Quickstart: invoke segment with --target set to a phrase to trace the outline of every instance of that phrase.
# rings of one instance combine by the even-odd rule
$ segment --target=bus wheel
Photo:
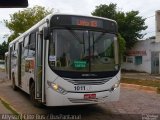
[[[33,82],[30,87],[30,98],[34,106],[38,107],[42,107],[42,103],[39,101],[35,99],[35,83]]]
[[[15,83],[15,78],[13,73],[12,78],[12,87],[14,91],[15,89],[15,92],[18,88]]]

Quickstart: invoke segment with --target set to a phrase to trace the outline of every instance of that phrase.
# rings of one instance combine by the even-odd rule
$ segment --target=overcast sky
[[[53,8],[57,11],[57,10],[61,12],[62,13],[83,14],[81,15],[91,15],[91,13],[95,8],[95,6],[97,6],[101,4],[105,4],[116,3],[118,8],[118,10],[126,12],[129,11],[134,10],[138,10],[140,13],[140,15],[147,19],[146,20],[146,24],[148,27],[148,29],[142,33],[147,33],[147,35],[145,37],[145,38],[150,36],[155,35],[155,12],[156,10],[160,10],[160,0],[78,0],[80,1],[76,0],[29,0],[29,7],[33,7],[35,5],[40,5],[50,9]],[[14,8],[0,8],[0,21],[3,21],[3,19],[8,19],[9,21],[9,15],[14,13],[15,12],[19,11],[17,10],[22,10],[22,8],[18,9]],[[10,31],[5,27],[3,22],[0,22],[0,43],[1,43],[7,38],[3,38],[4,35],[10,33]]]

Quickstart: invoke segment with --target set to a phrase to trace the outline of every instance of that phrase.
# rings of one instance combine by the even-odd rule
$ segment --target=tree
[[[119,34],[118,33],[118,37],[119,47],[120,55],[120,59],[122,59],[124,54],[125,54],[126,48],[126,42],[123,37]]]
[[[21,11],[19,11],[11,15],[10,16],[10,21],[6,20],[4,20],[6,27],[7,27],[11,30],[12,34],[11,34],[8,39],[9,43],[11,41],[27,30],[32,26],[44,18],[44,17],[53,12],[53,9],[49,10],[46,10],[45,7],[39,6],[35,6],[32,8],[27,8]]]
[[[118,30],[121,36],[120,38],[124,38],[125,42],[126,42],[126,46],[122,46],[125,47],[120,49],[123,49],[129,49],[133,47],[138,40],[138,39],[142,39],[144,35],[140,33],[142,32],[140,31],[147,29],[147,26],[145,26],[145,19],[138,15],[140,13],[137,11],[131,11],[126,13],[121,11],[118,11],[117,8],[117,4],[114,4],[112,3],[108,5],[105,4],[97,6],[96,5],[96,9],[92,12],[92,15],[97,16],[113,19],[117,21],[119,27]]]
[[[0,59],[4,59],[5,53],[6,52],[8,51],[8,44],[5,40],[0,46]]]

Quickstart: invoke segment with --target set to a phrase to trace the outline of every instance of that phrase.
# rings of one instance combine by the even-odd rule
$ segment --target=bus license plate
[[[96,98],[96,94],[84,94],[84,99],[95,99]]]

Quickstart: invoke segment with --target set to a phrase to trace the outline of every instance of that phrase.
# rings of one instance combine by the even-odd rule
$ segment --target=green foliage
[[[8,38],[8,42],[10,42],[19,36],[19,34],[18,33],[15,33],[11,34]]]
[[[4,59],[5,53],[6,52],[8,51],[8,43],[4,41],[0,46],[0,59]]]
[[[118,35],[119,48],[121,56],[120,55],[121,58],[119,59],[122,59],[122,57],[124,54],[126,50],[126,42],[123,37],[119,34]]]
[[[27,8],[21,11],[19,11],[11,15],[10,16],[10,21],[6,20],[4,20],[6,27],[10,29],[13,33],[9,36],[8,40],[9,42],[11,41],[27,30],[35,24],[39,22],[41,20],[46,16],[51,13],[52,13],[53,10],[52,9],[50,10],[46,10],[45,7],[39,6],[35,6],[32,8]]]
[[[121,81],[121,83],[134,84],[146,86],[155,87],[155,88],[159,88],[160,82],[159,80],[144,80],[136,79],[126,78],[122,78]]]
[[[132,12],[127,12],[125,18],[124,16],[124,21],[126,21],[122,24],[118,21],[120,23],[119,26],[120,34],[125,38],[127,46],[128,46],[128,50],[129,49],[136,43],[138,39],[142,39],[144,35],[140,33],[141,31],[146,29],[148,27],[146,26],[145,25],[145,19],[141,18],[143,17],[138,16],[139,12],[137,11],[130,11]]]
[[[94,12],[91,14],[95,16],[106,17],[111,19],[115,19],[117,13],[116,8],[116,4],[112,4],[112,3],[108,5],[102,4],[98,6],[96,6],[96,8]]]
[[[108,18],[113,19],[117,21],[119,27],[118,29],[120,34],[124,39],[126,42],[126,49],[128,49],[132,48],[137,41],[138,39],[142,39],[144,35],[140,33],[142,32],[140,31],[147,29],[147,26],[145,26],[145,19],[138,15],[140,13],[137,11],[131,11],[126,13],[121,11],[118,11],[117,8],[117,4],[114,4],[112,3],[108,5],[105,4],[97,6],[96,5],[96,9],[92,12],[92,15],[97,16],[105,17]],[[124,47],[123,49],[125,49]]]

